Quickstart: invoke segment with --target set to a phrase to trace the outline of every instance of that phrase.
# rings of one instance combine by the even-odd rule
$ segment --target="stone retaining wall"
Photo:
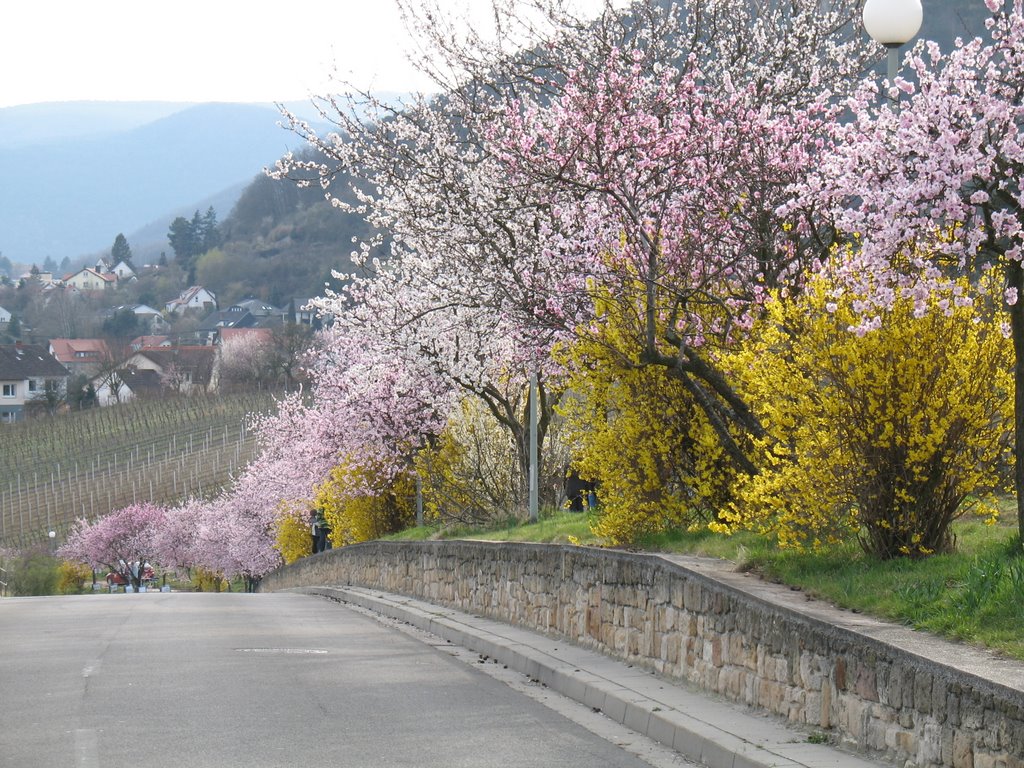
[[[357,585],[402,594],[557,635],[813,729],[828,732],[840,742],[904,768],[934,766],[958,768],[1024,768],[1024,665],[813,602],[783,587],[746,579],[716,562],[566,546],[475,542],[371,542],[306,558],[265,576],[260,591],[319,585]]]

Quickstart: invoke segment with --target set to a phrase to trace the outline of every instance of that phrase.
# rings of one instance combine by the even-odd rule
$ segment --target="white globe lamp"
[[[888,50],[888,75],[890,84],[895,81],[898,65],[898,49],[916,36],[920,29],[923,19],[923,10],[920,0],[866,0],[862,14],[862,18],[865,30],[875,41],[885,46]]]
[[[923,20],[923,10],[920,0],[866,0],[862,15],[865,30],[876,41],[888,47],[899,47],[913,39],[919,31]]]

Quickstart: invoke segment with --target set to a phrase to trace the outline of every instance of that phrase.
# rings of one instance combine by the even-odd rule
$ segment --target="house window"
[[[14,423],[17,418],[17,413],[13,411],[0,411],[0,423]]]
[[[6,398],[12,398],[16,397],[16,384],[12,383],[6,383],[2,385],[2,396]]]
[[[37,391],[38,387],[37,381],[33,379],[28,379],[28,390],[30,393],[34,393]]]

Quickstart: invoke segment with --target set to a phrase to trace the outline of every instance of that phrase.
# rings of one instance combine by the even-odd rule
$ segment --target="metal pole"
[[[887,58],[888,66],[888,79],[890,87],[894,87],[899,68],[899,57],[900,45],[894,44],[887,45],[888,54]]]
[[[531,522],[535,522],[539,519],[538,510],[538,457],[537,434],[537,375],[535,371],[530,375],[529,412],[530,431],[529,440],[529,518]]]
[[[416,482],[416,523],[418,527],[424,526],[423,507],[422,480],[417,473]]]

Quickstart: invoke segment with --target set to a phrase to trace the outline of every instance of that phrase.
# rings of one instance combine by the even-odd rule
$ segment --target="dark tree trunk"
[[[1024,548],[1024,267],[1018,260],[1009,260],[1007,266],[1007,287],[1017,289],[1017,301],[1009,307],[1011,332],[1014,351],[1014,488],[1018,521],[1019,547]]]

